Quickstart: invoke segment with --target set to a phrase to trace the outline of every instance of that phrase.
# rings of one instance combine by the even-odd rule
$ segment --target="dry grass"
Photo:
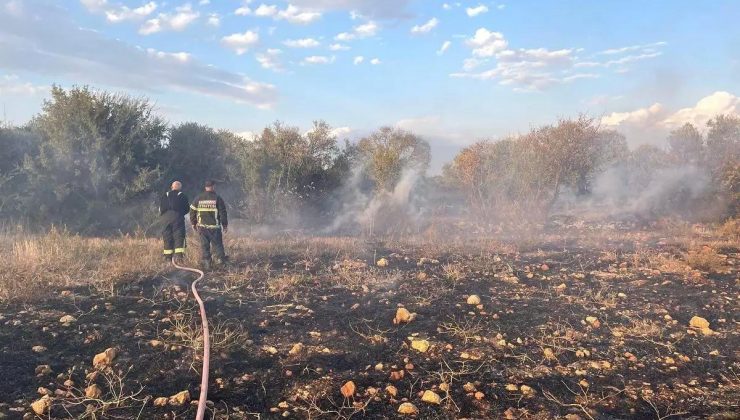
[[[721,255],[714,249],[708,246],[705,246],[691,250],[687,253],[686,260],[688,265],[695,269],[708,272],[720,272],[724,268],[725,262],[725,257]]]

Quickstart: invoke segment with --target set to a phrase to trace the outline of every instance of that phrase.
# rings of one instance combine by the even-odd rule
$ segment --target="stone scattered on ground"
[[[51,406],[52,401],[50,397],[46,395],[35,401],[31,404],[31,408],[35,414],[41,416],[48,412]]]
[[[479,305],[481,302],[481,300],[479,296],[477,295],[470,295],[467,299],[467,304],[470,305]]]
[[[422,353],[423,353],[427,352],[430,346],[430,342],[426,340],[422,340],[414,339],[411,342],[411,347],[416,350]]]
[[[413,404],[408,402],[404,402],[399,406],[398,411],[399,414],[408,415],[414,415],[418,414],[418,408]]]
[[[397,325],[407,323],[413,321],[414,315],[407,309],[402,307],[397,309],[396,314],[392,322]]]
[[[349,398],[353,397],[356,391],[356,387],[353,381],[347,381],[341,388],[340,390],[342,394],[345,398]]]
[[[168,399],[168,403],[173,406],[182,406],[189,402],[190,400],[190,394],[188,390],[186,390],[178,393],[172,396]]]
[[[93,361],[93,366],[97,368],[111,366],[118,354],[118,350],[115,348],[108,348],[104,351],[94,356]]]
[[[431,404],[439,405],[441,402],[441,398],[438,394],[433,391],[429,390],[425,390],[422,396],[422,401]]]

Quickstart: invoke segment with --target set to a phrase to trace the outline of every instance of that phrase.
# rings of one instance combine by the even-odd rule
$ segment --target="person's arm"
[[[189,206],[189,200],[186,194],[182,193],[181,195],[180,193],[180,212],[181,216],[184,216],[188,214],[190,209]]]
[[[222,226],[225,233],[228,229],[228,218],[226,206],[224,201],[219,195],[217,198],[217,207],[219,218],[220,223]]]
[[[196,227],[197,223],[197,207],[198,199],[196,196],[196,198],[190,205],[189,216],[190,214],[190,222],[193,227]]]
[[[168,198],[166,193],[165,193],[160,196],[160,201],[159,208],[160,216],[164,214],[168,209]]]

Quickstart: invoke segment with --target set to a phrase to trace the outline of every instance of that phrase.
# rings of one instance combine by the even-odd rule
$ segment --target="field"
[[[204,287],[213,340],[208,418],[491,418],[646,419],[691,418],[731,419],[740,417],[740,279],[740,229],[731,222],[721,227],[680,223],[586,223],[565,219],[545,227],[510,229],[503,225],[481,231],[447,222],[406,238],[368,241],[361,238],[281,236],[265,239],[229,236],[226,243],[233,262],[208,274]],[[82,238],[56,231],[40,236],[14,231],[5,233],[0,248],[6,260],[0,277],[0,418],[102,418],[193,419],[200,381],[200,320],[188,285],[193,278],[162,263],[158,240],[135,236],[106,239]],[[94,369],[93,358],[108,349],[108,354]],[[198,263],[193,249],[187,262]]]

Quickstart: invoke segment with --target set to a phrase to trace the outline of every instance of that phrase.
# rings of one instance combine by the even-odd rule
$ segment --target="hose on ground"
[[[196,420],[204,420],[208,390],[210,355],[210,337],[206,311],[204,303],[197,291],[197,285],[204,277],[204,272],[194,268],[180,266],[173,260],[172,264],[175,268],[197,274],[198,278],[191,284],[191,289],[196,300],[199,306],[203,333],[203,362],[201,380],[201,385],[197,411],[196,416]]]

